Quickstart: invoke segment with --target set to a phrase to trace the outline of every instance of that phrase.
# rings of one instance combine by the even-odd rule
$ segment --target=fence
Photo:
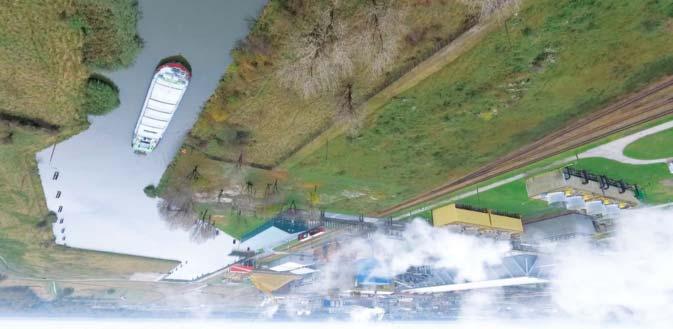
[[[576,177],[582,179],[582,184],[586,184],[590,181],[599,183],[601,190],[606,190],[612,187],[619,188],[619,193],[623,193],[629,190],[633,192],[635,197],[642,200],[643,195],[637,184],[632,184],[626,183],[622,180],[616,180],[603,175],[599,175],[591,173],[585,170],[580,170],[570,167],[564,167],[563,172],[564,178],[567,180],[572,177]]]

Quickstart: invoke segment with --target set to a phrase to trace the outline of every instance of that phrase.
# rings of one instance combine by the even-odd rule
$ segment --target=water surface
[[[105,74],[120,88],[121,106],[108,115],[90,118],[91,128],[57,145],[50,162],[52,147],[39,152],[36,157],[49,209],[56,211],[62,206],[59,216],[64,221],[53,226],[57,243],[80,248],[177,260],[183,263],[171,274],[170,279],[190,279],[221,268],[235,260],[228,255],[233,247],[233,238],[221,232],[216,238],[202,243],[192,242],[188,232],[170,229],[158,215],[156,201],[145,196],[142,189],[149,184],[157,184],[166,167],[179,149],[184,136],[194,123],[203,104],[212,93],[230,61],[229,51],[247,32],[246,18],[256,16],[265,0],[212,0],[182,1],[172,0],[152,1],[139,1],[143,16],[139,23],[139,33],[146,44],[131,68]],[[131,148],[131,137],[154,70],[161,59],[178,54],[184,56],[192,66],[193,76],[183,100],[157,149],[147,156],[135,155]],[[53,180],[54,171],[59,171],[59,179]],[[250,247],[261,247],[263,240]],[[60,190],[60,198],[55,197]]]

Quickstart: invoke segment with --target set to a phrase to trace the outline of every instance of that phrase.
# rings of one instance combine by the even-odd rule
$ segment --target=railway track
[[[438,187],[391,207],[379,211],[375,216],[387,216],[393,213],[431,200],[466,187],[523,167],[541,160],[596,141],[608,136],[673,113],[673,97],[668,96],[665,89],[673,87],[673,76],[664,79],[630,96],[605,107],[600,110],[572,122],[540,139],[502,157],[458,179],[452,180]]]

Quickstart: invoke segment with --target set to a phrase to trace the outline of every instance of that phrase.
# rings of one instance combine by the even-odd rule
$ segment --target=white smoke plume
[[[366,307],[353,307],[349,313],[350,320],[356,322],[367,322],[377,320],[381,320],[385,312],[383,308],[377,307],[370,308]]]
[[[654,325],[673,322],[673,211],[662,209],[643,209],[624,212],[617,226],[614,236],[606,241],[604,246],[597,246],[581,241],[575,241],[557,248],[555,255],[556,264],[552,284],[552,299],[561,311],[578,320],[601,321],[626,321]]]
[[[419,266],[431,264],[436,267],[451,268],[456,268],[458,280],[476,281],[485,279],[484,264],[492,265],[499,264],[504,256],[510,251],[510,244],[506,242],[455,233],[447,230],[433,228],[424,221],[418,219],[408,224],[400,239],[377,233],[369,238],[357,238],[341,248],[323,270],[324,284],[320,289],[342,288],[352,284],[352,280],[355,270],[353,264],[357,259],[372,258],[378,260],[378,267],[374,269],[371,275],[389,277],[404,273],[410,266]]]
[[[536,324],[569,321],[595,326],[658,327],[673,323],[673,208],[645,209],[623,211],[610,237],[599,240],[580,239],[554,243],[547,250],[554,262],[549,288],[545,293],[551,304],[546,313],[538,312],[538,305],[524,303],[506,306],[507,312],[502,312],[503,293],[501,289],[495,289],[463,293],[460,321],[484,321],[507,318],[517,320],[535,317]],[[352,285],[355,259],[374,257],[380,265],[374,274],[390,276],[402,273],[410,266],[429,265],[456,269],[461,280],[476,281],[484,279],[484,264],[499,264],[510,250],[508,243],[454,233],[443,229],[436,229],[419,220],[409,224],[401,240],[378,234],[366,239],[357,239],[341,249],[325,268],[325,283],[321,289]]]

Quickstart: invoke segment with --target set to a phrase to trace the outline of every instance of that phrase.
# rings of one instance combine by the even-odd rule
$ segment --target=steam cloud
[[[673,232],[673,211],[660,209],[643,209],[624,212],[619,222],[614,236],[602,245],[596,246],[582,241],[574,241],[560,248],[555,252],[556,266],[555,275],[552,281],[552,297],[555,304],[564,312],[577,319],[596,321],[615,320],[655,325],[665,323],[673,323]]]
[[[645,209],[624,211],[617,221],[616,230],[611,237],[598,241],[572,240],[546,246],[555,264],[549,290],[551,307],[546,314],[550,323],[559,319],[576,321],[598,325],[611,324],[644,325],[651,327],[673,322],[673,210]],[[437,267],[456,268],[459,279],[473,281],[484,279],[484,264],[498,264],[509,251],[509,243],[453,233],[447,230],[432,228],[423,221],[417,220],[409,224],[401,240],[378,234],[366,239],[357,239],[340,250],[330,261],[323,271],[323,280],[319,289],[342,288],[352,285],[353,271],[353,260],[361,258],[375,258],[380,266],[374,271],[375,275],[393,276],[404,272],[410,267],[431,264]],[[502,291],[496,290],[473,291],[466,294],[461,307],[461,318],[468,320],[481,320],[496,317],[502,321],[503,312],[489,312],[502,298]],[[514,305],[509,315],[514,319],[536,314],[536,305]],[[354,317],[361,320],[367,312],[361,311]]]

